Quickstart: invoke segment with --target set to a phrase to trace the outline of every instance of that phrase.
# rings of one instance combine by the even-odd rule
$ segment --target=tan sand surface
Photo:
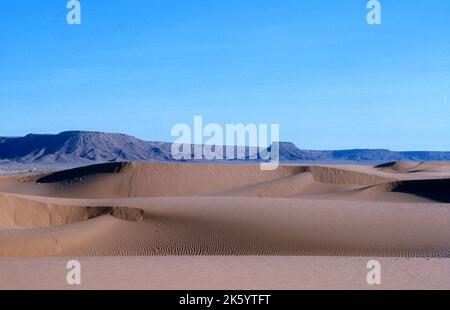
[[[134,289],[165,290],[290,290],[335,289],[368,290],[427,289],[450,289],[450,264],[444,259],[378,258],[381,266],[381,285],[369,285],[366,281],[369,270],[367,266],[368,258],[338,257],[293,257],[201,256],[159,256],[155,257],[85,257],[77,258],[81,265],[81,285],[69,285],[66,281],[68,258],[0,258],[0,289],[62,289],[66,290],[89,289],[119,289],[130,290]],[[191,295],[204,296],[194,291]]]
[[[197,165],[124,163],[120,164],[106,164],[51,173],[46,176],[3,178],[0,183],[0,256],[138,256],[167,255],[305,255],[338,256],[445,257],[450,253],[450,208],[449,179],[432,177],[433,172],[427,172],[426,178],[417,179],[414,172],[400,173],[391,167],[408,167],[414,164],[393,164],[386,167],[352,166],[282,166],[274,171],[261,171],[257,165]],[[436,163],[437,169],[444,166]]]
[[[216,259],[235,258],[233,264],[239,264],[241,257],[255,256],[257,269],[264,268],[267,259],[279,263],[275,256],[281,256],[288,261],[303,256],[303,261],[294,261],[302,266],[318,257],[335,259],[351,269],[355,262],[367,261],[370,257],[383,257],[390,262],[410,262],[411,258],[417,268],[430,265],[424,258],[441,258],[432,268],[433,272],[442,267],[448,272],[447,259],[450,255],[450,175],[448,163],[391,163],[374,167],[359,165],[284,165],[273,171],[261,171],[258,165],[209,164],[112,163],[31,176],[0,177],[0,257],[10,257],[1,260],[1,267],[16,268],[14,257],[37,257],[47,265],[46,257],[116,257],[123,260],[132,256],[159,262],[150,258],[175,256],[182,260],[198,256],[198,264],[208,264],[207,256]],[[29,268],[36,260],[25,261],[24,268]],[[295,280],[293,286],[309,287]],[[119,260],[107,261],[114,266]],[[323,282],[311,282],[312,287]]]

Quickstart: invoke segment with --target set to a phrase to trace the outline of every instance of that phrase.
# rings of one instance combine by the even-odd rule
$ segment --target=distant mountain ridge
[[[24,137],[6,137],[0,138],[0,159],[27,163],[36,162],[48,163],[57,162],[63,163],[68,162],[94,162],[117,161],[145,161],[153,159],[158,160],[170,160],[170,143],[152,142],[143,141],[131,136],[123,134],[116,134],[97,132],[73,131],[69,131],[54,135],[40,135],[30,134]]]
[[[24,163],[86,163],[132,161],[173,161],[171,154],[172,143],[144,141],[128,135],[122,134],[80,131],[69,131],[54,135],[42,135],[30,134],[24,137],[0,137],[0,160]],[[328,151],[312,150],[304,150],[297,148],[293,143],[284,142],[280,144],[280,161],[343,161],[366,162],[411,161],[450,161],[450,152],[396,152],[388,150],[376,149],[332,150]]]

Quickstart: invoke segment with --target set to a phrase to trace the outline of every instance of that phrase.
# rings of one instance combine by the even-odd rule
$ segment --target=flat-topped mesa
[[[62,164],[83,165],[95,163],[131,161],[136,162],[175,161],[172,155],[172,143],[146,141],[124,134],[81,131],[69,131],[54,135],[47,134],[43,135],[30,134],[24,137],[0,137],[0,161],[10,161],[25,164]],[[377,163],[397,161],[450,161],[450,152],[398,152],[382,149],[325,150],[305,150],[297,148],[292,142],[279,142],[279,157],[282,162],[299,161],[326,162],[356,162]],[[233,148],[232,145],[225,148]],[[187,159],[186,161],[195,161]]]
[[[40,163],[44,164],[61,163],[77,163],[82,164],[117,161],[138,161],[161,160],[170,160],[170,143],[152,142],[143,141],[129,135],[97,132],[73,131],[69,131],[54,135],[37,135],[31,134],[24,137],[16,137],[0,139],[0,159],[14,161],[22,163]]]

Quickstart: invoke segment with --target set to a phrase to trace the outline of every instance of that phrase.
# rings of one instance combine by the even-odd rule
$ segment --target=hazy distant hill
[[[85,163],[116,161],[171,161],[171,143],[143,141],[129,135],[94,132],[71,131],[53,135],[39,135],[31,134],[24,137],[0,137],[0,160],[14,161],[24,163]],[[331,151],[303,150],[297,148],[293,143],[282,142],[280,146],[280,160],[285,161],[348,161],[365,162],[410,161],[450,161],[450,152],[395,152],[387,150],[373,150],[367,149]]]
[[[31,134],[24,137],[10,138],[0,138],[0,159],[22,162],[43,162],[47,163],[58,162],[83,162],[130,161],[165,160],[170,160],[170,143],[150,142],[143,141],[128,135],[93,132],[72,132],[65,132],[55,135],[37,135]]]

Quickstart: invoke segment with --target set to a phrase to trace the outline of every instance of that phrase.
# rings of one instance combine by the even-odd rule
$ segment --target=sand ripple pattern
[[[24,179],[3,178],[0,183],[0,256],[126,256],[207,255],[247,256],[256,255],[307,256],[450,257],[450,212],[448,190],[450,183],[440,170],[437,176],[431,171],[410,172],[417,166],[388,165],[375,167],[361,166],[283,166],[274,171],[260,171],[257,165],[196,165],[123,163],[99,165]]]

